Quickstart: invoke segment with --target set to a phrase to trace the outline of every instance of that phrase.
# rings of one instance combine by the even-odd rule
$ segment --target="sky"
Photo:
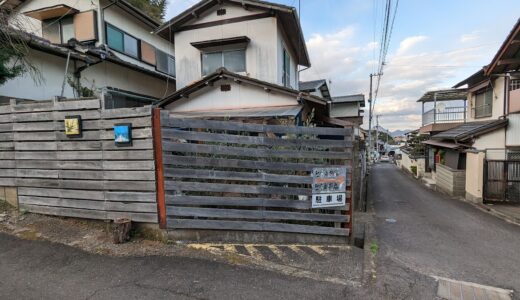
[[[520,0],[400,0],[398,7],[383,75],[375,107],[375,114],[380,115],[380,125],[391,130],[419,129],[421,120],[421,105],[416,102],[426,91],[451,87],[489,63],[520,16]],[[368,98],[369,88],[369,74],[376,73],[385,0],[300,0],[300,16],[306,42],[313,67],[301,73],[301,80],[329,79],[332,96],[362,93]],[[199,1],[197,0],[169,0],[167,20]],[[298,7],[299,0],[270,0],[278,3]],[[367,116],[363,128],[368,128]]]

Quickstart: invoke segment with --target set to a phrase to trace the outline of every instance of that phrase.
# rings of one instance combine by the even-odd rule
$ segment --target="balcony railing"
[[[447,107],[441,110],[437,109],[432,109],[428,111],[423,114],[422,119],[423,126],[425,125],[439,123],[451,123],[464,122],[466,114],[466,107]]]

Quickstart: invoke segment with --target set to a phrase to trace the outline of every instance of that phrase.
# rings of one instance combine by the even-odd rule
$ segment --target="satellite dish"
[[[438,113],[443,113],[445,111],[446,107],[447,106],[443,103],[439,103],[436,108]]]

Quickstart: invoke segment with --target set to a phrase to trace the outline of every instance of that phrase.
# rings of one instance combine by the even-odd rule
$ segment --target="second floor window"
[[[44,20],[42,23],[42,31],[43,37],[49,40],[50,42],[58,44],[63,44],[67,43],[70,39],[75,38],[75,31],[74,24],[72,16],[67,16],[60,19],[56,19]]]
[[[175,76],[175,58],[162,51],[158,50],[156,50],[156,58],[157,62],[156,69],[161,72],[164,73],[174,76]]]
[[[291,74],[290,61],[290,57],[287,51],[288,50],[283,49],[283,67],[282,65],[283,71],[282,69],[283,74],[282,81],[283,85],[287,87],[291,87]]]
[[[212,52],[206,53],[202,53],[202,75],[205,76],[210,74],[216,71],[219,67],[224,67],[228,70],[234,72],[246,72],[245,52],[245,48],[240,50],[235,50]]]
[[[493,91],[492,89],[487,89],[482,91],[477,92],[474,99],[475,99],[474,106],[474,117],[476,118],[480,118],[492,116]]]
[[[137,39],[127,34],[121,30],[111,25],[107,24],[106,31],[107,39],[107,43],[110,48],[119,52],[126,54],[135,58],[139,58],[139,43]]]

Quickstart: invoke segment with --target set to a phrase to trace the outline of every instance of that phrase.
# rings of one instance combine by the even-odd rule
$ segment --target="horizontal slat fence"
[[[43,101],[28,103],[14,103],[0,108],[0,185],[18,186],[19,205],[30,212],[54,215],[98,219],[111,219],[127,217],[136,222],[157,222],[157,210],[155,186],[155,170],[152,132],[151,107],[131,108],[104,110],[100,99],[83,99],[77,100]],[[119,147],[115,145],[113,127],[116,123],[131,123],[133,142],[131,146]],[[69,137],[65,135],[64,117],[81,115],[83,132],[81,137]]]
[[[162,110],[161,119],[162,153],[167,224],[168,229],[197,229],[284,232],[342,236],[349,236],[351,219],[350,170],[352,155],[352,130],[348,128],[329,128],[254,124],[233,122],[175,118]],[[314,167],[347,166],[348,177],[347,205],[337,208],[311,209],[312,181],[311,172]]]

